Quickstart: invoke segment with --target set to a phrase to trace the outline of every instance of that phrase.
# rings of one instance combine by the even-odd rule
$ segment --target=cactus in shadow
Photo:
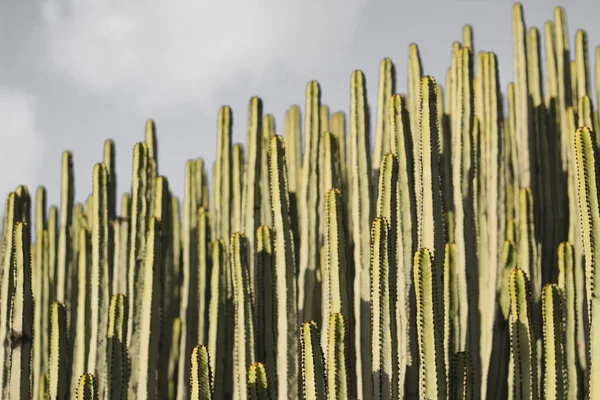
[[[452,398],[459,400],[469,400],[473,399],[474,390],[473,389],[473,367],[469,352],[458,352],[454,357],[453,375],[454,375],[453,391]]]
[[[9,398],[20,399],[31,399],[31,351],[33,339],[33,300],[31,272],[31,256],[30,231],[26,222],[17,222],[14,226],[14,240],[13,244],[14,262],[14,288],[12,305],[10,313],[10,322],[9,345],[10,349],[9,362],[10,367],[9,390]]]
[[[510,300],[510,314],[509,318],[511,343],[511,363],[512,367],[511,376],[512,381],[513,399],[538,399],[538,389],[536,347],[535,340],[533,335],[532,304],[530,281],[526,273],[521,268],[514,268],[509,276]]]
[[[105,389],[104,399],[127,399],[130,370],[130,363],[127,342],[128,303],[126,297],[122,294],[114,294],[111,299],[109,311],[109,318],[107,336],[107,345],[105,379]]]
[[[68,369],[69,362],[67,354],[67,320],[65,307],[62,303],[55,301],[50,308],[50,346],[49,369],[49,388],[51,399],[67,399],[69,391],[69,367]]]
[[[210,366],[210,358],[206,346],[198,345],[193,350],[191,357],[191,361],[190,384],[191,388],[190,397],[191,400],[209,400],[213,399],[213,393],[212,374]]]

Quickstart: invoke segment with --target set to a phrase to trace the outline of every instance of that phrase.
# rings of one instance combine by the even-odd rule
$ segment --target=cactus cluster
[[[260,97],[250,99],[247,144],[232,143],[233,115],[228,105],[219,109],[217,157],[211,174],[202,158],[186,161],[184,198],[177,198],[159,169],[156,125],[147,121],[144,140],[134,146],[131,190],[117,201],[114,142],[106,140],[103,160],[94,166],[92,194],[82,203],[75,203],[73,154],[66,150],[62,160],[61,208],[47,206],[45,187],[38,188],[33,203],[27,187],[19,186],[6,197],[0,261],[0,399],[253,399],[379,399],[600,399],[600,274],[595,264],[600,258],[600,110],[593,108],[587,34],[577,30],[574,51],[570,50],[564,9],[559,7],[544,29],[526,28],[521,4],[513,5],[514,79],[502,93],[496,54],[486,51],[475,52],[472,27],[465,25],[463,40],[452,45],[445,85],[425,74],[416,43],[409,46],[408,94],[395,93],[395,67],[389,58],[381,61],[376,114],[372,113],[366,97],[366,76],[360,71],[352,72],[350,111],[333,113],[321,100],[321,87],[315,80],[307,84],[303,134],[300,107],[292,106],[286,115],[283,135],[278,135],[273,115],[265,114]],[[596,89],[600,97],[600,46],[596,50]],[[375,126],[375,145],[371,153],[371,126]]]

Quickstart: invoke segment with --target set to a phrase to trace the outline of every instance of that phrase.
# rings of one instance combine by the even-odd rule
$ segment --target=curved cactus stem
[[[213,400],[213,393],[212,374],[210,366],[210,358],[206,346],[198,345],[193,350],[191,357],[191,362],[190,383],[191,389],[190,396],[190,400]]]
[[[302,354],[302,386],[303,398],[306,400],[323,400],[327,399],[326,374],[324,363],[323,354],[321,349],[318,329],[314,321],[302,323],[300,331],[300,339]]]
[[[126,400],[127,398],[130,372],[127,342],[128,303],[126,297],[122,294],[116,294],[112,296],[110,303],[107,336],[106,370],[104,374],[105,384],[105,388],[104,399]]]
[[[79,382],[76,393],[77,400],[98,400],[99,396],[98,395],[97,382],[93,374],[85,373],[79,378]]]
[[[49,372],[49,385],[50,395],[52,399],[67,399],[69,390],[68,380],[69,374],[69,361],[67,355],[68,351],[67,346],[67,320],[65,307],[62,303],[55,301],[50,308],[50,349]]]

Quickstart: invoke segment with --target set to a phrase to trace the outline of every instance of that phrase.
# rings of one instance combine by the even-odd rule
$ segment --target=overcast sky
[[[174,193],[182,195],[185,160],[202,156],[211,166],[216,152],[216,124],[218,107],[227,103],[234,108],[234,142],[245,142],[248,99],[255,94],[263,98],[266,113],[274,113],[281,135],[285,110],[292,104],[304,105],[305,83],[316,78],[321,84],[324,102],[334,111],[349,109],[350,73],[357,68],[366,72],[370,103],[375,110],[379,60],[389,56],[396,65],[399,92],[405,92],[408,45],[413,41],[419,45],[425,72],[444,83],[452,42],[461,39],[463,24],[470,23],[475,29],[475,51],[488,50],[498,53],[503,89],[512,77],[511,1],[497,0],[443,1],[279,0],[4,0],[0,14],[0,191],[3,197],[20,183],[27,184],[32,194],[40,183],[48,188],[51,205],[59,201],[61,152],[66,149],[74,151],[77,201],[83,201],[91,190],[92,165],[102,159],[102,143],[107,137],[116,140],[119,193],[129,190],[133,144],[144,139],[143,129],[146,118],[155,118],[158,130],[160,173],[168,177]],[[571,42],[578,28],[588,30],[591,57],[600,41],[600,3],[596,0],[565,1]],[[553,0],[524,1],[526,25],[542,27],[545,21],[553,18]]]

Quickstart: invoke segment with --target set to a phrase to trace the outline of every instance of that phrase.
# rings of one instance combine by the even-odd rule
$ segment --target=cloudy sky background
[[[370,103],[375,110],[379,60],[389,56],[397,66],[397,92],[406,91],[408,45],[413,41],[419,45],[425,72],[444,82],[453,40],[460,40],[465,22],[474,26],[476,51],[491,50],[499,54],[502,88],[512,79],[511,1],[499,0],[440,1],[288,0],[6,0],[0,16],[0,195],[5,196],[21,182],[28,185],[32,193],[41,183],[48,188],[50,205],[59,201],[61,151],[68,149],[74,152],[77,201],[83,201],[91,191],[92,166],[102,159],[102,144],[107,137],[116,140],[119,193],[129,190],[133,144],[143,139],[144,122],[148,118],[156,119],[159,143],[160,173],[168,177],[174,193],[182,195],[185,160],[202,156],[211,166],[216,152],[216,123],[218,107],[227,103],[234,108],[234,142],[245,142],[248,99],[255,94],[263,98],[266,113],[275,114],[281,135],[285,110],[292,104],[304,105],[305,84],[314,78],[322,84],[322,101],[334,111],[349,109],[350,75],[355,68],[366,72]],[[565,1],[571,43],[578,28],[588,31],[591,60],[600,41],[600,3],[595,0]],[[554,1],[524,1],[526,25],[542,28],[545,21],[553,18]]]

